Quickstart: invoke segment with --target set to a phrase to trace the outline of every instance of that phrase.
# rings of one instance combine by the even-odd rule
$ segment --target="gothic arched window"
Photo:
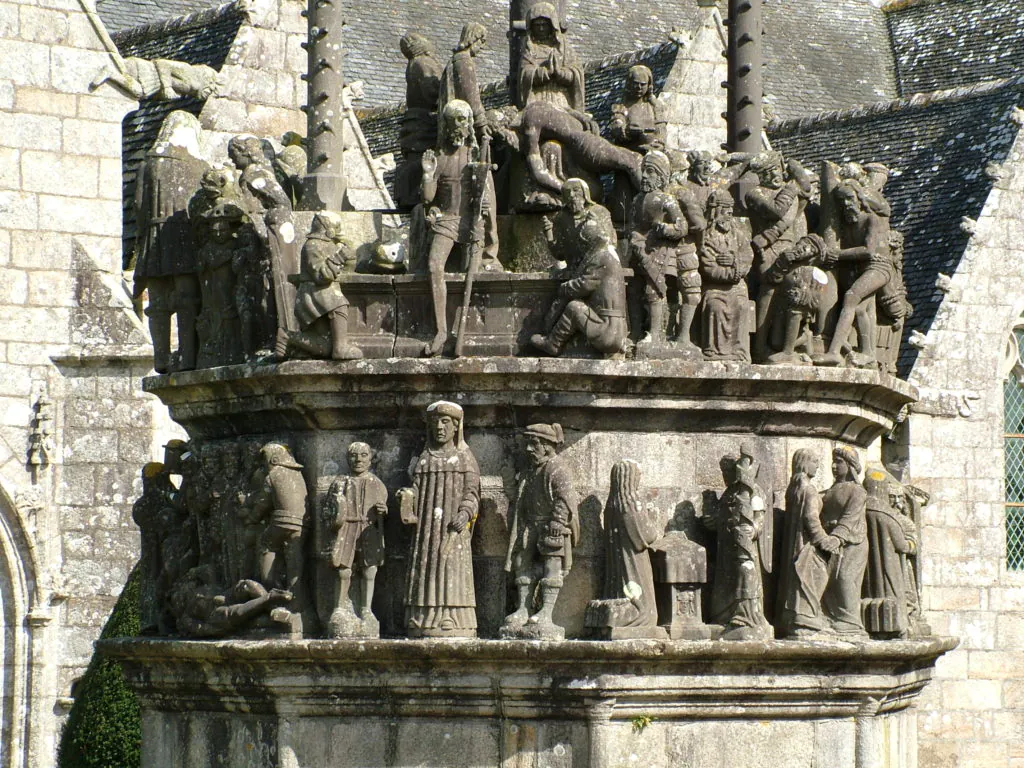
[[[1004,417],[1005,489],[1006,501],[1005,516],[1007,566],[1009,570],[1024,570],[1024,361],[1024,318],[1015,326],[1007,343],[1006,358],[1008,371],[1004,386]]]

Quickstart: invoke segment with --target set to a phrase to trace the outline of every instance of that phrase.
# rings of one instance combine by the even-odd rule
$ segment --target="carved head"
[[[471,143],[475,139],[472,108],[467,102],[456,99],[446,103],[443,113],[445,137],[450,146],[459,146]]]
[[[410,32],[401,38],[400,43],[400,47],[403,54],[407,59],[411,60],[420,56],[429,56],[434,54],[435,50],[432,42],[423,35],[415,32]]]
[[[283,467],[297,470],[302,469],[302,465],[295,460],[287,446],[282,443],[271,442],[264,445],[261,449],[261,453],[265,466],[269,469],[276,467]]]
[[[174,110],[163,120],[152,151],[157,154],[165,153],[172,146],[184,149],[197,158],[201,157],[200,144],[201,126],[197,116],[182,110]]]
[[[570,210],[577,216],[583,213],[592,203],[589,186],[585,181],[579,178],[570,178],[563,183],[562,195],[562,199],[566,207]]]
[[[784,183],[784,174],[783,157],[780,152],[766,151],[756,155],[750,160],[749,167],[757,176],[761,186],[771,189],[780,189]]]
[[[211,195],[219,197],[223,195],[230,184],[232,180],[231,173],[223,168],[211,168],[203,173],[200,183],[202,189]]]
[[[333,240],[338,240],[341,236],[341,232],[343,224],[343,219],[338,213],[331,211],[320,211],[315,214],[312,223],[312,231],[323,233],[327,237]]]
[[[849,223],[855,223],[860,220],[867,207],[862,197],[860,185],[854,182],[844,182],[839,185],[834,192],[834,196],[844,220]]]
[[[717,164],[711,152],[700,150],[691,150],[688,154],[690,166],[690,179],[695,183],[704,186],[708,186],[718,169]]]
[[[158,485],[161,478],[165,476],[165,467],[163,463],[159,462],[150,462],[145,464],[142,470],[143,493]]]
[[[564,433],[559,423],[546,424],[538,423],[530,425],[524,430],[524,450],[531,464],[535,467],[540,467],[557,454],[557,448],[564,440]]]
[[[730,226],[733,219],[734,209],[734,201],[731,191],[725,186],[717,186],[708,197],[707,206],[707,216],[710,221],[716,224]]]
[[[366,474],[371,468],[373,453],[369,445],[363,442],[353,442],[348,446],[347,455],[348,465],[351,473],[356,476],[360,476]]]
[[[666,153],[669,158],[671,171],[670,181],[675,184],[681,184],[687,180],[691,166],[689,157],[687,152],[680,150],[668,150]]]
[[[639,509],[639,490],[642,474],[639,464],[630,460],[621,460],[613,464],[610,475],[610,488],[606,508],[615,508],[621,512],[628,509]]]
[[[557,43],[557,35],[556,31],[559,27],[559,19],[556,7],[552,3],[544,2],[539,2],[530,7],[526,19],[531,41],[551,45]]]
[[[464,413],[460,405],[447,401],[438,401],[428,406],[425,415],[427,425],[428,441],[432,447],[438,448],[454,445],[463,446],[462,425]]]
[[[832,472],[836,482],[849,481],[856,481],[857,477],[861,470],[861,464],[859,456],[854,448],[846,446],[838,446],[833,450],[832,459]]]
[[[242,134],[229,140],[227,149],[229,157],[238,169],[243,170],[250,165],[261,163],[266,159],[260,139],[250,134]]]
[[[641,164],[641,188],[644,193],[663,189],[669,180],[671,170],[669,158],[661,151],[652,151],[645,155]]]
[[[807,449],[799,449],[794,452],[792,459],[792,473],[794,476],[801,473],[810,478],[815,476],[819,467],[819,459],[816,453]]]
[[[628,70],[626,81],[626,94],[632,99],[637,101],[643,99],[652,94],[654,81],[652,72],[646,65],[635,65]]]
[[[475,55],[485,47],[487,35],[485,26],[477,22],[471,22],[464,25],[461,32],[458,45],[454,50],[455,52],[464,51],[469,51],[471,55]]]

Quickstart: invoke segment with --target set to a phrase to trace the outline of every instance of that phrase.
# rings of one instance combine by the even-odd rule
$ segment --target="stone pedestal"
[[[119,660],[143,707],[144,768],[193,768],[215,764],[227,768],[381,768],[390,767],[483,768],[531,766],[601,768],[613,766],[739,768],[826,766],[830,768],[912,768],[917,765],[914,701],[930,678],[936,657],[956,646],[948,637],[921,640],[859,643],[606,641],[541,643],[517,641],[409,641],[193,642],[138,640],[103,641],[103,652]]]

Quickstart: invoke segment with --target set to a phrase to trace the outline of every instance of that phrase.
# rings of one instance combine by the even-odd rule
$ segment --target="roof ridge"
[[[889,13],[901,11],[913,7],[926,4],[930,2],[936,2],[940,0],[890,0],[882,4],[881,9],[882,13]]]
[[[231,13],[238,13],[248,17],[251,10],[251,0],[231,0],[223,4],[184,15],[133,27],[114,33],[111,37],[118,47],[164,36],[169,33],[186,30],[205,25]]]
[[[1024,74],[1016,77],[993,80],[955,88],[914,94],[910,96],[886,101],[876,102],[847,109],[826,111],[810,116],[771,121],[767,127],[769,133],[784,136],[800,132],[813,126],[896,112],[906,109],[923,108],[935,103],[959,101],[995,91],[1009,86],[1024,85]]]

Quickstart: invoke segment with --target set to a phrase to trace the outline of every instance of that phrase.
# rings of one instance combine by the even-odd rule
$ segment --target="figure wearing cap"
[[[476,603],[473,576],[471,540],[480,502],[480,471],[476,460],[463,438],[463,409],[455,403],[440,400],[428,406],[425,416],[427,436],[427,446],[409,467],[413,486],[399,491],[402,521],[416,526],[408,567],[405,601],[405,623],[408,637],[464,638],[477,636]]]
[[[528,426],[523,432],[524,450],[530,466],[519,482],[519,490],[510,525],[510,541],[504,570],[515,574],[519,605],[516,611],[508,616],[502,629],[502,636],[542,639],[564,639],[564,629],[554,624],[552,613],[562,584],[572,565],[572,551],[579,538],[578,500],[569,469],[557,453],[558,446],[565,441],[561,425],[539,423]],[[538,610],[531,612],[532,603],[537,604]]]
[[[266,472],[262,493],[253,506],[256,514],[269,514],[269,519],[260,540],[260,581],[268,589],[280,587],[292,593],[293,598],[289,607],[294,614],[301,611],[304,606],[300,595],[304,568],[303,552],[301,544],[306,510],[307,489],[302,473],[302,465],[296,461],[287,447],[280,443],[271,442],[262,446],[261,453]]]
[[[327,633],[329,637],[360,636],[379,636],[379,625],[371,610],[377,571],[384,561],[383,519],[387,512],[387,489],[378,477],[370,471],[373,454],[369,444],[355,441],[348,446],[347,455],[350,474],[332,482],[324,501],[321,516],[326,529],[324,558],[336,574],[333,611],[328,622]],[[352,584],[355,569],[359,572],[357,585]],[[350,590],[355,591],[356,599],[351,596]]]
[[[836,633],[856,639],[867,639],[861,613],[862,586],[868,558],[866,512],[867,493],[856,477],[861,471],[860,459],[855,449],[847,446],[838,446],[833,450],[832,460],[833,486],[822,495],[821,525],[829,537],[825,543],[832,552],[829,563],[829,580],[822,599],[822,607]]]
[[[132,506],[132,516],[141,533],[140,569],[141,573],[140,592],[140,630],[143,635],[158,632],[164,610],[164,595],[160,594],[160,576],[164,566],[161,549],[164,538],[168,535],[167,524],[173,504],[174,489],[164,464],[159,462],[149,462],[142,469],[142,494]]]

